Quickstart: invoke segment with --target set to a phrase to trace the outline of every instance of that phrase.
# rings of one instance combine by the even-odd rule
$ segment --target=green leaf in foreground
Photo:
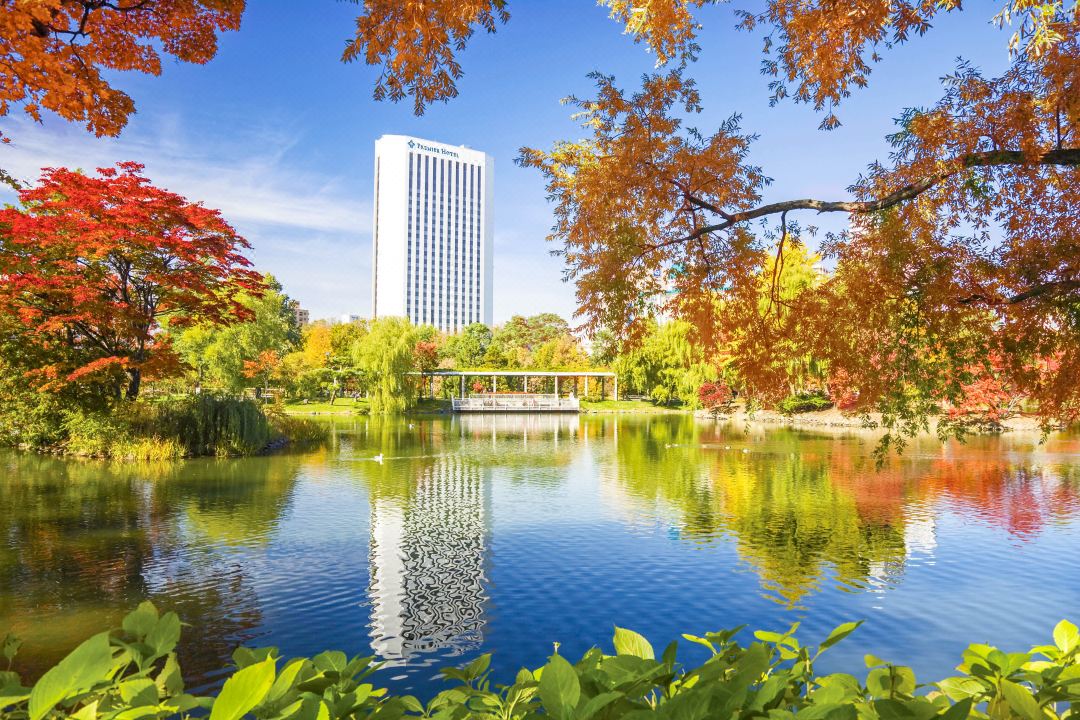
[[[542,670],[539,685],[539,694],[545,710],[554,717],[566,717],[577,704],[580,697],[580,684],[577,674],[572,666],[561,656],[556,654],[551,657],[548,663]]]
[[[272,687],[275,676],[275,660],[271,657],[259,663],[247,667],[237,672],[225,682],[219,695],[213,705],[209,720],[239,720],[262,701]]]
[[[616,627],[613,641],[616,652],[620,655],[629,655],[645,659],[655,659],[654,651],[651,645],[644,637],[637,633],[627,629]]]
[[[1062,620],[1054,629],[1053,636],[1056,645],[1061,652],[1067,654],[1080,647],[1080,632],[1076,625],[1066,620]]]
[[[82,643],[56,666],[48,671],[34,686],[29,699],[29,720],[39,720],[65,699],[91,688],[94,684],[107,678],[112,668],[112,652],[109,642],[109,632],[104,632],[90,638]]]
[[[834,629],[826,639],[819,645],[819,651],[822,651],[836,644],[848,636],[858,628],[862,624],[862,620],[855,622],[850,622],[842,624]]]
[[[867,655],[865,680],[848,673],[815,674],[813,661],[792,634],[757,633],[777,639],[743,645],[734,641],[735,630],[688,637],[710,649],[710,659],[695,667],[679,661],[673,644],[658,663],[648,642],[634,631],[616,630],[614,657],[592,647],[576,664],[556,652],[542,668],[519,670],[513,686],[492,685],[489,655],[480,656],[464,667],[443,671],[455,684],[425,704],[410,696],[394,695],[374,684],[372,658],[351,658],[337,651],[289,661],[276,671],[277,650],[270,648],[236,651],[237,664],[215,700],[184,694],[180,668],[173,654],[153,660],[157,648],[171,643],[174,627],[147,607],[126,619],[127,632],[98,635],[83,643],[31,689],[22,687],[18,673],[0,670],[0,720],[134,720],[195,715],[212,720],[344,720],[348,718],[458,720],[471,717],[492,720],[638,720],[652,716],[676,720],[705,720],[709,718],[756,718],[814,720],[963,720],[969,717],[1033,720],[1062,720],[1080,717],[1080,661],[1074,625],[1062,622],[1054,631],[1054,645],[1040,645],[1025,653],[1008,653],[988,645],[972,644],[964,652],[959,676],[920,685],[912,669]],[[859,624],[849,622],[833,631],[821,647],[829,647],[848,636]],[[146,631],[161,642],[130,642],[130,635]]]
[[[1027,689],[1008,680],[1001,680],[1001,690],[1004,697],[1009,706],[1016,715],[1027,720],[1039,720],[1044,717],[1038,703]]]

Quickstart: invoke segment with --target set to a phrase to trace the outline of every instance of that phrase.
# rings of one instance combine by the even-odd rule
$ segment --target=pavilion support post
[[[589,399],[589,379],[588,375],[583,377],[584,387],[584,395],[585,399]]]
[[[559,396],[559,377],[557,374],[555,377],[555,393],[557,399]]]
[[[497,393],[497,386],[496,384],[497,380],[497,376],[493,375],[492,378],[492,392],[493,394]]]
[[[524,376],[523,381],[523,390],[525,394],[528,394],[528,376]]]
[[[465,394],[465,386],[466,384],[465,375],[460,375],[460,391],[459,398],[464,400]]]
[[[619,399],[618,384],[618,378],[616,375],[614,378],[614,399],[617,403]]]

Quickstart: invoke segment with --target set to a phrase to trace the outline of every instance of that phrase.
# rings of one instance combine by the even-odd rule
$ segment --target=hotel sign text
[[[454,158],[458,158],[459,156],[458,152],[451,150],[423,144],[410,139],[407,144],[410,149],[419,149],[440,155]]]

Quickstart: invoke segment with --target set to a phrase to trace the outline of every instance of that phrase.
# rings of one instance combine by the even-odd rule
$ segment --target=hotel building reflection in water
[[[390,665],[401,665],[427,654],[456,655],[481,646],[483,635],[489,544],[490,505],[489,500],[490,471],[457,455],[444,455],[422,469],[407,497],[372,498],[371,505],[370,587],[372,649]]]

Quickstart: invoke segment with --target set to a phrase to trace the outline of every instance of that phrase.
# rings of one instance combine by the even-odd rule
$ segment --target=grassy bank
[[[685,408],[676,406],[658,406],[647,400],[590,400],[580,399],[581,411],[591,413],[652,413],[656,414],[669,413],[683,413],[692,411]]]
[[[369,410],[369,403],[366,399],[338,398],[332,405],[328,402],[313,402],[295,401],[285,403],[281,411],[288,415],[325,415],[330,414],[339,415],[366,414]]]

